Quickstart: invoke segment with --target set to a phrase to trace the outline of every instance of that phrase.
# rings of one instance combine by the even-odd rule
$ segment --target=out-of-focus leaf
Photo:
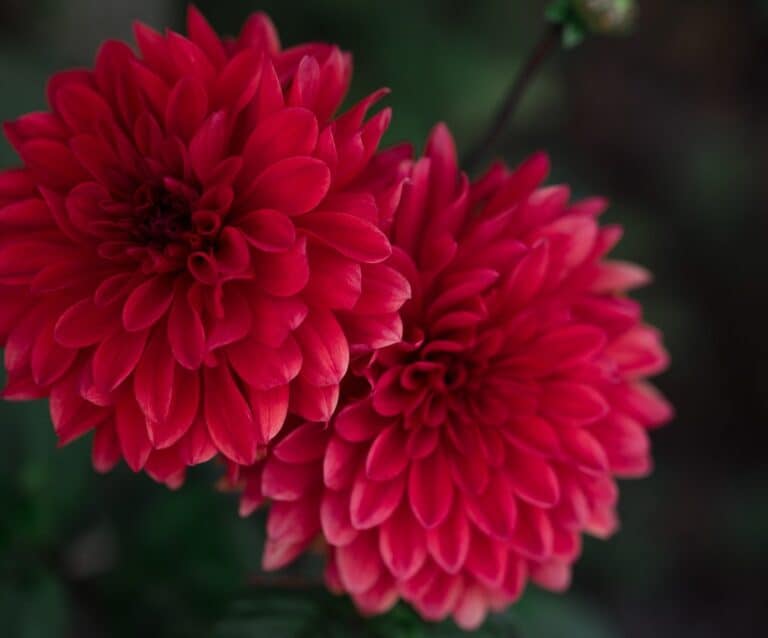
[[[321,587],[296,589],[268,587],[254,587],[232,606],[228,615],[216,628],[213,638],[259,638],[263,636],[277,636],[285,638],[463,638],[470,635],[474,638],[524,638],[516,629],[517,615],[513,612],[493,616],[478,630],[469,634],[459,628],[451,621],[439,623],[427,623],[406,605],[400,604],[387,614],[366,618],[360,615],[347,597],[333,596]]]
[[[0,585],[0,618],[2,622],[1,635],[16,638],[47,638],[67,635],[69,624],[69,606],[65,592],[55,580],[43,572],[34,571],[26,574],[13,585],[8,584]]]

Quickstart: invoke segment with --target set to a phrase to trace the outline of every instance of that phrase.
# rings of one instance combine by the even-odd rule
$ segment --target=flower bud
[[[632,26],[636,12],[635,0],[574,0],[573,5],[578,14],[591,31],[604,34],[614,34],[624,32]]]

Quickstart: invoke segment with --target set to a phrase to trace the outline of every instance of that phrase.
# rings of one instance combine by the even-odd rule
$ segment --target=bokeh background
[[[664,330],[674,366],[657,381],[679,410],[674,424],[654,434],[656,471],[649,480],[623,483],[621,532],[609,542],[588,541],[569,596],[559,597],[530,592],[512,615],[515,635],[525,638],[755,637],[763,634],[768,619],[765,580],[768,573],[768,348],[764,311],[768,287],[768,7],[765,0],[641,0],[636,31],[623,39],[593,38],[574,50],[554,54],[532,86],[499,150],[511,163],[542,147],[553,155],[553,180],[569,182],[577,195],[604,193],[614,201],[607,218],[627,226],[618,254],[651,267],[657,283],[640,293],[649,319]],[[88,440],[57,450],[44,404],[0,404],[0,634],[13,638],[187,637],[213,635],[263,578],[258,569],[261,521],[237,519],[235,497],[214,492],[216,468],[193,471],[184,490],[174,494],[123,467],[105,477],[90,470]],[[382,85],[391,86],[395,115],[388,142],[409,138],[421,145],[434,121],[447,120],[464,150],[478,138],[522,59],[542,29],[543,1],[523,0],[361,2],[357,0],[201,0],[197,3],[220,31],[236,32],[247,13],[260,8],[272,14],[286,45],[315,38],[333,41],[355,52],[354,99]],[[182,28],[185,3],[179,0],[0,0],[0,120],[44,107],[45,78],[59,68],[89,64],[100,41],[109,37],[130,38],[131,20],[139,18],[157,27]],[[311,561],[282,577],[288,586],[316,568]],[[16,162],[8,145],[0,141],[0,167]]]

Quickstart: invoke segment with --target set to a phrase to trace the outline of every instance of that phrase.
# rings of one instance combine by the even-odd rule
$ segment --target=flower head
[[[647,281],[647,272],[636,266],[604,258],[622,234],[618,226],[599,226],[596,218],[607,206],[600,198],[571,203],[565,186],[541,187],[549,167],[545,155],[536,155],[512,172],[498,165],[472,185],[457,169],[453,141],[441,125],[432,134],[424,158],[415,163],[392,226],[393,259],[409,279],[414,296],[403,308],[404,340],[356,362],[343,388],[340,409],[327,430],[320,424],[303,423],[282,434],[263,465],[251,470],[242,506],[247,509],[266,497],[272,500],[264,562],[271,569],[297,556],[320,531],[330,547],[327,576],[330,587],[350,593],[362,612],[380,613],[402,597],[430,620],[452,615],[463,628],[477,627],[489,610],[499,610],[519,598],[528,579],[554,591],[567,587],[584,532],[604,538],[616,530],[617,477],[644,476],[651,468],[647,430],[666,421],[672,413],[667,403],[644,379],[668,365],[658,332],[641,322],[641,308],[623,293]]]
[[[402,334],[398,310],[409,294],[407,281],[387,264],[391,246],[381,227],[391,216],[402,186],[401,164],[409,149],[376,152],[391,115],[387,109],[365,121],[367,111],[385,93],[380,90],[333,120],[351,79],[351,58],[334,46],[313,43],[282,50],[271,22],[262,13],[251,16],[236,39],[220,39],[195,8],[188,14],[188,38],[171,31],[163,35],[137,23],[138,54],[122,42],[105,42],[92,68],[55,74],[48,85],[49,112],[28,114],[5,126],[6,135],[23,160],[23,167],[0,173],[0,337],[9,378],[3,397],[18,400],[49,396],[53,425],[62,445],[94,429],[93,460],[98,470],[107,470],[122,457],[134,471],[143,468],[156,479],[177,486],[187,465],[203,462],[217,453],[236,463],[250,464],[291,413],[316,421],[330,417],[351,352],[396,343]]]

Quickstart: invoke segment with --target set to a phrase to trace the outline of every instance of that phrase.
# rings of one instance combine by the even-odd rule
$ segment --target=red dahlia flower
[[[106,471],[122,457],[134,471],[143,468],[158,481],[179,485],[185,466],[206,461],[218,452],[235,463],[254,463],[259,449],[279,431],[288,412],[313,420],[327,419],[336,405],[339,381],[347,370],[350,351],[398,342],[402,327],[397,311],[409,294],[407,281],[384,263],[392,249],[378,225],[390,218],[401,189],[400,165],[408,149],[375,154],[391,115],[388,109],[364,122],[367,111],[384,92],[377,92],[337,119],[330,119],[347,91],[351,73],[351,58],[334,46],[312,43],[281,51],[275,30],[264,14],[251,16],[237,39],[220,39],[194,8],[188,16],[189,37],[136,25],[139,55],[121,42],[105,43],[92,70],[67,71],[53,77],[47,89],[51,112],[28,114],[5,126],[6,134],[24,162],[23,168],[0,173],[0,338],[9,379],[3,397],[18,400],[49,396],[54,429],[63,445],[92,429],[94,467]]]
[[[498,165],[473,185],[457,169],[454,145],[445,127],[433,132],[424,158],[415,163],[392,227],[393,257],[410,282],[414,297],[403,307],[404,339],[356,365],[343,387],[341,409],[328,428],[309,422],[284,431],[262,466],[251,470],[242,506],[246,512],[264,496],[272,500],[264,565],[277,568],[299,554],[320,531],[331,548],[326,576],[332,588],[349,592],[363,612],[380,613],[402,597],[430,620],[452,615],[463,628],[477,627],[489,609],[497,611],[517,599],[528,580],[558,591],[568,586],[571,566],[579,554],[582,532],[605,538],[616,529],[617,477],[644,476],[651,468],[647,430],[670,419],[671,408],[644,379],[668,365],[658,332],[641,323],[641,308],[623,294],[648,279],[645,271],[633,265],[603,259],[622,234],[618,226],[599,227],[595,217],[606,207],[600,198],[570,204],[567,187],[539,187],[548,170],[548,158],[537,154],[512,173]]]

